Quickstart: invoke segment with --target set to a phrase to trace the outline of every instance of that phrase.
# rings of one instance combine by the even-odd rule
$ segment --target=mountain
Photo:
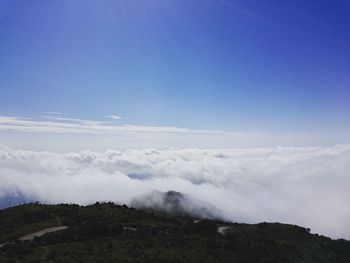
[[[168,214],[182,216],[187,216],[194,217],[200,219],[219,219],[223,218],[220,211],[211,205],[201,201],[193,198],[188,195],[175,191],[162,192],[158,191],[154,191],[150,193],[134,199],[131,203],[131,206],[140,209],[147,209],[155,211],[162,211]]]
[[[192,216],[175,213],[168,214],[163,211],[148,209],[147,210],[131,208],[110,203],[95,203],[94,205],[84,206],[63,204],[55,205],[27,204],[0,210],[0,263],[53,262],[85,262],[134,262],[171,263],[182,262],[186,263],[199,262],[217,263],[222,262],[250,263],[265,262],[274,263],[278,262],[339,263],[350,263],[350,242],[345,240],[336,240],[310,233],[308,229],[293,225],[274,223],[263,223],[252,225],[246,224],[230,223],[218,220],[198,219]],[[175,192],[171,192],[163,195],[165,203],[169,202],[175,211],[181,211],[183,201],[186,197]],[[31,241],[27,234],[36,233],[44,233],[48,228],[50,233],[36,237]],[[28,241],[18,241],[21,237]],[[51,229],[61,230],[55,232]]]

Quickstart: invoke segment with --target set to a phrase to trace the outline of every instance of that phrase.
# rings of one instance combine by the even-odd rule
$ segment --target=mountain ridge
[[[111,202],[105,203],[96,202],[94,205],[82,206],[71,204],[48,205],[36,204],[28,204],[0,210],[0,243],[9,242],[0,249],[0,262],[12,263],[21,262],[160,262],[246,262],[311,262],[324,263],[329,262],[346,263],[350,262],[350,242],[342,239],[335,240],[315,234],[311,234],[308,229],[293,225],[274,223],[263,223],[252,225],[226,222],[217,220],[200,219],[186,215],[176,215],[157,210],[129,208],[125,205],[117,205]],[[60,222],[68,228],[65,230],[36,237],[31,241],[21,242],[17,240],[22,236],[48,227],[57,226],[58,216]],[[223,234],[218,231],[219,227],[225,227],[229,230]]]

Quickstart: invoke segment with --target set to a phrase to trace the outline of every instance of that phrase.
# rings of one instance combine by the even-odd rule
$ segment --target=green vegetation
[[[234,224],[211,220],[203,220],[194,224],[194,219],[188,216],[169,215],[160,212],[139,210],[109,203],[97,204],[84,207],[76,205],[49,205],[31,204],[0,210],[0,243],[12,241],[0,249],[0,262],[52,262],[56,263],[63,262],[150,262],[154,263],[197,262],[255,262],[294,262],[329,262],[350,263],[350,242],[345,240],[335,240],[322,236],[310,234],[308,229],[302,228],[297,226],[274,223],[263,223],[254,225],[242,224]],[[23,242],[16,240],[21,236],[49,227],[57,225],[57,216],[63,225],[69,226],[66,230],[47,234],[30,241]],[[228,233],[223,235],[217,233],[217,227],[221,225],[230,226]]]

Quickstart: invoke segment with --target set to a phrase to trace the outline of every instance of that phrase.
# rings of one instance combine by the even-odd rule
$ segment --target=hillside
[[[346,263],[350,262],[350,242],[343,240],[333,240],[329,238],[309,233],[309,230],[298,226],[275,223],[264,223],[253,225],[228,223],[215,220],[198,220],[187,215],[168,214],[158,211],[135,209],[108,203],[97,203],[91,206],[65,205],[67,204],[53,205],[29,204],[0,210],[0,245],[9,242],[0,248],[0,262],[56,262],[150,262],[154,263],[179,262],[243,262],[247,263],[252,262],[333,262]],[[18,241],[19,238],[31,233],[58,225],[67,226],[67,229],[46,234],[27,241]],[[219,228],[225,235],[217,232]]]

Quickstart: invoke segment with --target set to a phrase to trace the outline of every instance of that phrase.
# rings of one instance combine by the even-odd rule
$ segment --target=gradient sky
[[[197,129],[215,129],[235,131],[296,132],[321,132],[350,131],[350,2],[345,0],[331,1],[306,1],[302,0],[282,1],[177,0],[139,1],[122,0],[116,1],[26,1],[0,0],[0,115],[30,117],[40,116],[46,112],[62,112],[68,117],[102,120],[108,115],[115,114],[123,117],[122,123],[150,125],[164,125]]]

